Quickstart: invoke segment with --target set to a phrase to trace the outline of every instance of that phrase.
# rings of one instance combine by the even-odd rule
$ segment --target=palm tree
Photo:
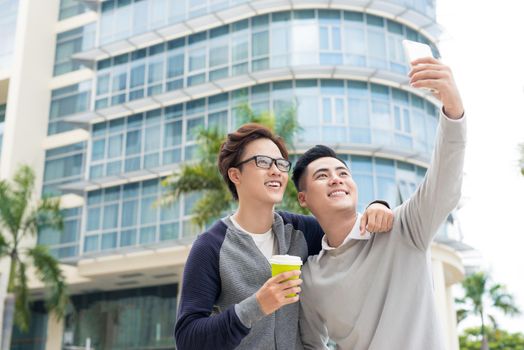
[[[200,227],[204,226],[233,208],[234,202],[230,193],[217,168],[217,162],[220,145],[225,139],[226,133],[218,127],[207,129],[203,129],[198,132],[198,136],[200,156],[198,163],[188,163],[182,166],[180,172],[174,174],[163,181],[163,185],[167,187],[168,191],[160,200],[160,205],[169,205],[178,199],[182,194],[201,193],[202,197],[197,201],[193,210],[193,222]],[[297,121],[295,107],[290,107],[286,109],[276,117],[273,113],[268,112],[256,113],[246,104],[237,107],[237,117],[238,124],[253,122],[265,125],[283,138],[289,148],[293,150],[293,139],[299,128]],[[307,211],[298,205],[295,186],[289,180],[284,199],[279,208],[301,213],[307,213]]]
[[[505,286],[493,283],[489,275],[483,272],[478,272],[465,278],[462,284],[464,292],[464,298],[456,299],[456,303],[462,307],[457,312],[457,322],[460,322],[469,316],[480,317],[481,325],[480,329],[482,336],[482,350],[489,350],[486,333],[486,317],[490,320],[494,328],[497,329],[497,322],[493,315],[488,313],[487,307],[501,311],[505,315],[514,316],[520,314],[519,308],[515,305],[513,296],[507,292]]]
[[[39,230],[47,228],[62,230],[63,226],[63,219],[59,206],[59,200],[44,198],[35,205],[32,204],[35,176],[31,168],[27,166],[21,166],[17,171],[12,182],[4,180],[0,181],[0,259],[7,258],[10,262],[6,303],[3,328],[2,349],[9,348],[13,322],[13,311],[14,313],[14,323],[23,331],[28,331],[30,320],[27,271],[31,265],[34,269],[36,277],[42,281],[49,291],[46,302],[48,310],[53,311],[57,318],[63,317],[67,302],[66,285],[58,263],[44,246],[25,247],[24,241],[35,237]]]

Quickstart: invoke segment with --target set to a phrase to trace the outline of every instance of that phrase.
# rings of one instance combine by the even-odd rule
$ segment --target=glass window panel
[[[384,102],[374,101],[372,103],[372,115],[371,122],[372,120],[372,125],[379,128],[388,129],[390,128],[390,115],[389,104]]]
[[[104,75],[99,75],[97,79],[97,95],[102,95],[108,93],[109,91],[110,74],[102,74]]]
[[[96,204],[101,203],[102,197],[102,191],[100,190],[96,190],[88,193],[88,205],[92,205]]]
[[[300,125],[309,126],[314,126],[319,124],[318,107],[318,99],[314,96],[302,96],[298,98],[297,116]]]
[[[137,221],[138,213],[138,204],[137,200],[132,200],[134,201],[126,201],[123,203],[122,212],[122,218],[121,223],[122,227],[127,227],[136,225]]]
[[[196,70],[204,69],[206,64],[206,49],[204,48],[200,48],[202,49],[197,49],[190,52],[189,55],[189,71],[192,72]]]
[[[177,148],[178,149],[175,149],[163,152],[163,165],[178,163],[181,161],[181,150]]]
[[[181,54],[177,54],[169,57],[168,60],[168,78],[180,76],[184,74],[184,55],[183,53]]]
[[[178,239],[179,237],[179,224],[180,223],[176,222],[174,223],[164,224],[160,226],[160,240],[164,241],[165,240],[171,240]]]
[[[149,154],[144,157],[144,168],[149,169],[156,167],[160,165],[159,154],[160,153],[155,153],[153,154]]]
[[[210,50],[210,67],[216,67],[214,66],[224,65],[228,63],[229,59],[228,55],[229,51],[227,44],[221,46],[213,47]]]
[[[105,205],[104,207],[103,218],[103,228],[106,229],[112,228],[116,228],[118,224],[118,209],[119,205],[117,204],[113,204],[109,205]]]
[[[377,176],[377,198],[381,198],[388,202],[390,205],[395,206],[398,204],[398,191],[397,186],[393,178]]]
[[[141,65],[133,67],[131,70],[130,83],[130,88],[134,88],[135,87],[144,85],[145,79],[145,66],[146,65],[142,64]]]
[[[143,198],[141,202],[141,224],[145,224],[152,223],[156,222],[156,217],[157,209],[154,205],[155,201],[155,198],[151,197],[152,198]]]
[[[332,119],[331,100],[330,98],[323,98],[323,119],[324,123],[331,123]]]
[[[141,228],[140,231],[140,244],[144,244],[151,243],[155,242],[156,229],[153,225],[153,227],[149,227]]]
[[[199,132],[204,126],[204,117],[200,117],[202,118],[191,119],[187,121],[187,130],[186,139],[187,141],[191,141],[196,140],[197,136]]]
[[[335,114],[336,122],[339,124],[343,124],[345,123],[344,106],[344,100],[342,99],[337,98],[336,100],[335,98]]]
[[[104,158],[105,150],[105,139],[100,139],[102,140],[97,140],[93,142],[91,159],[94,161],[99,160]]]
[[[88,209],[87,222],[87,231],[91,231],[98,230],[100,227],[100,223],[101,211],[99,207],[94,207],[96,208],[90,208]]]
[[[248,56],[248,45],[247,38],[244,36],[235,36],[232,40],[232,58],[233,62],[236,62],[246,60]]]
[[[91,252],[98,251],[98,244],[99,236],[97,235],[93,236],[86,236],[84,242],[84,252]]]
[[[107,233],[102,235],[101,248],[101,250],[105,250],[112,249],[116,248],[117,244],[117,235],[116,231],[111,233]]]
[[[320,27],[319,35],[320,49],[325,50],[326,50],[330,49],[329,40],[329,31],[327,27]]]
[[[264,32],[260,32],[252,34],[252,53],[253,57],[256,57],[266,55],[269,53],[269,38],[268,31],[262,31]]]
[[[374,190],[373,177],[370,175],[365,175],[353,174],[353,179],[358,185],[358,190],[359,204],[363,203],[362,204],[361,211],[365,210],[366,206],[370,203],[376,198],[374,195]],[[382,198],[381,196],[377,198]]]
[[[122,139],[123,139],[122,135],[116,135],[109,138],[108,149],[108,157],[110,158],[117,157],[121,156],[122,152]]]
[[[148,68],[148,82],[149,84],[161,81],[163,79],[164,73],[164,62],[160,59],[162,58],[158,58],[154,61],[149,63]]]
[[[127,199],[128,198],[134,198],[138,196],[139,192],[139,183],[133,183],[131,184],[127,184],[123,186],[123,197]]]
[[[369,116],[368,101],[361,99],[355,99],[349,98],[349,104],[348,108],[350,125],[355,126],[369,126]]]
[[[129,172],[134,171],[140,169],[140,156],[135,157],[127,158],[125,161],[125,172]]]
[[[142,192],[141,192],[143,196],[150,195],[156,195],[158,190],[159,179],[151,179],[153,180],[144,181],[142,184]]]
[[[120,246],[122,247],[134,245],[136,244],[136,239],[137,231],[134,229],[130,230],[123,230],[120,235]]]
[[[173,203],[173,204],[166,206],[162,206],[161,209],[161,221],[170,221],[175,220],[179,218],[180,206],[179,202],[178,200]]]
[[[121,173],[122,162],[120,161],[113,161],[115,162],[111,162],[107,163],[106,174],[106,175],[110,176],[111,175],[116,175]]]
[[[134,130],[136,131],[131,131],[127,133],[126,142],[126,155],[131,155],[139,153],[141,148],[141,130]]]
[[[375,166],[376,174],[382,175],[382,176],[386,175],[394,177],[395,175],[395,167],[394,162],[395,161],[387,159],[377,158],[375,160]]]
[[[333,27],[332,30],[332,49],[335,50],[340,50],[341,48],[341,39],[340,28],[338,27]]]
[[[147,127],[145,134],[145,151],[148,152],[152,151],[157,150],[160,148],[160,125],[156,125],[158,126]]]

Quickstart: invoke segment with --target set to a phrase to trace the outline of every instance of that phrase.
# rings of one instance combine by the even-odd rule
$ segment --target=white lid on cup
[[[285,255],[273,255],[269,260],[270,264],[289,265],[300,265],[300,267],[303,263],[302,260],[299,256]]]

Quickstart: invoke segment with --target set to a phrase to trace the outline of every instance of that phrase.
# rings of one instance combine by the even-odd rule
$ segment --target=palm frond
[[[30,317],[28,291],[26,271],[26,267],[24,263],[20,261],[17,261],[17,268],[15,269],[16,273],[14,292],[15,296],[15,323],[23,332],[27,331],[29,327]]]
[[[55,315],[59,318],[64,316],[68,301],[67,290],[64,277],[60,269],[58,261],[48,252],[47,248],[41,245],[38,245],[28,250],[28,256],[32,258],[33,264],[36,270],[37,276],[50,290],[49,296],[46,301],[46,305],[48,309],[54,311]]]
[[[158,203],[161,205],[169,205],[173,203],[183,194],[201,191],[215,190],[224,186],[221,178],[216,166],[211,166],[207,164],[193,164],[183,166],[180,173],[177,173],[169,177],[162,181],[162,185],[167,188],[167,192],[161,197]]]
[[[46,229],[51,229],[59,231],[63,231],[63,215],[60,208],[60,200],[55,198],[43,198],[39,203],[36,209],[29,213],[23,223],[21,230],[21,237],[29,233],[33,237],[38,231]]]
[[[16,240],[20,225],[20,222],[16,219],[20,216],[14,214],[14,208],[11,204],[14,202],[12,190],[10,184],[4,180],[0,182],[0,222],[8,232],[12,241]]]
[[[469,316],[470,312],[468,310],[464,309],[459,309],[456,311],[457,323],[458,324]]]
[[[0,231],[0,259],[8,255],[10,250],[10,245],[6,240],[4,237],[4,233]]]
[[[213,220],[217,219],[226,211],[230,208],[232,202],[232,197],[229,191],[225,188],[221,190],[210,191],[204,196],[198,200],[193,209],[194,216],[192,220],[198,227],[203,227]]]

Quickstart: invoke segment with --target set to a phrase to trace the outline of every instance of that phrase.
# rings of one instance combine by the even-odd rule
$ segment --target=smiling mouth
[[[328,194],[328,197],[342,197],[348,195],[348,192],[347,192],[343,190],[337,190]]]
[[[277,189],[282,187],[282,183],[278,181],[269,181],[264,184],[264,185],[268,187]]]

